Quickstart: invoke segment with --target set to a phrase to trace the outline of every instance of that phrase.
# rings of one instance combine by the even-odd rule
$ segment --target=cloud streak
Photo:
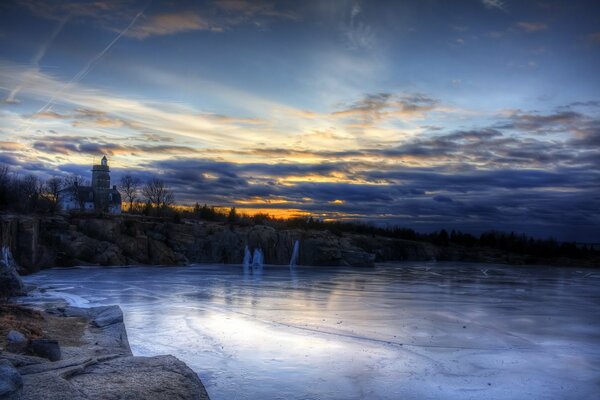
[[[39,112],[43,112],[50,109],[55,100],[59,96],[72,85],[77,83],[85,77],[101,59],[117,42],[121,37],[127,33],[140,17],[143,13],[147,5],[142,10],[138,12],[130,22],[103,50],[98,53],[70,80],[66,83],[54,94],[52,96],[44,106],[37,111]]]
[[[521,21],[517,23],[517,27],[523,31],[526,32],[530,33],[543,31],[548,29],[548,25],[544,23],[540,22]]]

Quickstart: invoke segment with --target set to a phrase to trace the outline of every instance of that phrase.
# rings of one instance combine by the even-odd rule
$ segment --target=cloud
[[[438,202],[447,203],[452,203],[453,201],[451,197],[440,195],[438,195],[433,197],[433,200]]]
[[[278,19],[293,20],[298,17],[294,12],[287,10],[280,10],[276,8],[274,3],[262,1],[224,0],[215,1],[215,9],[199,8],[184,9],[160,13],[148,16],[126,33],[127,36],[139,39],[143,39],[153,36],[161,36],[193,31],[202,31],[221,32],[242,24],[249,23],[258,27],[266,27],[270,21]]]
[[[121,154],[128,155],[184,154],[187,155],[198,153],[196,149],[186,146],[170,145],[128,144],[114,143],[105,138],[99,138],[93,139],[85,137],[73,136],[54,136],[41,140],[33,138],[32,147],[41,152],[49,154],[60,154],[64,155],[85,154],[98,156],[103,154],[112,156]]]
[[[154,5],[148,2],[150,11],[160,8],[160,12],[146,15],[134,26],[125,32],[125,36],[138,39],[144,39],[154,36],[163,36],[192,31],[205,31],[220,32],[245,23],[251,24],[258,27],[266,27],[270,21],[281,19],[288,20],[298,19],[298,15],[292,10],[284,9],[274,2],[267,1],[219,0],[208,4],[194,3],[190,4],[177,2]],[[107,30],[118,32],[122,32],[122,26],[133,18],[138,11],[136,3],[128,1],[118,2],[93,1],[85,2],[54,0],[23,0],[19,4],[29,9],[34,15],[44,18],[58,20],[64,20],[65,16],[75,22],[91,22]]]
[[[127,9],[127,2],[86,1],[87,2],[63,0],[22,0],[17,3],[28,9],[35,15],[40,17],[62,21],[66,17],[88,17],[96,19],[102,19],[107,18],[109,14],[115,15],[119,15]]]
[[[108,113],[86,108],[77,108],[72,113],[62,114],[55,111],[45,111],[37,112],[31,115],[31,118],[38,119],[63,120],[70,120],[71,125],[74,127],[90,127],[117,128],[126,126],[135,130],[138,126],[134,123],[124,119],[111,116]]]
[[[169,35],[189,31],[199,30],[216,31],[222,31],[222,27],[195,13],[187,11],[188,12],[159,14],[147,18],[131,29],[126,34],[127,36],[142,39],[152,36]]]
[[[422,94],[410,94],[398,95],[390,93],[382,92],[383,93],[369,94],[340,110],[332,112],[331,116],[338,118],[348,118],[352,120],[354,127],[363,127],[372,126],[383,121],[396,118],[407,119],[422,118],[428,113],[434,111],[447,111],[450,109],[439,106],[438,101]]]
[[[593,33],[588,35],[589,40],[593,42],[593,43],[600,44],[600,32],[595,32]]]
[[[288,10],[277,9],[275,3],[257,0],[216,0],[216,6],[239,20],[240,18],[246,20],[258,17],[272,17],[282,19],[296,20],[298,16],[295,12]]]
[[[37,119],[41,121],[50,117],[56,119],[73,119],[74,123],[91,127],[107,127],[111,125],[115,127],[125,127],[143,134],[154,134],[171,137],[175,136],[187,138],[206,145],[211,143],[220,146],[225,139],[230,146],[244,146],[249,139],[250,131],[253,135],[251,139],[257,141],[272,140],[272,134],[262,126],[260,119],[204,113],[184,104],[175,103],[165,104],[126,97],[73,83],[68,90],[62,93],[55,109],[73,107],[73,111],[60,113],[53,110],[44,110],[27,121],[28,131]],[[43,101],[56,95],[64,86],[63,82],[39,71],[33,72],[19,65],[0,64],[0,86],[20,78],[26,83],[21,93],[29,99]],[[278,107],[277,103],[269,103],[253,97],[253,105],[260,107]],[[104,110],[93,115],[83,113],[82,110]],[[285,141],[285,137],[281,137],[281,142]],[[238,97],[244,94],[236,93]],[[94,130],[87,133],[93,134]]]
[[[593,195],[593,183],[599,179],[599,171],[583,167],[559,167],[548,171],[510,167],[496,170],[465,169],[461,171],[451,171],[445,166],[430,168],[372,166],[362,172],[373,183],[380,174],[386,175],[387,184],[362,184],[347,182],[313,182],[306,180],[285,181],[288,176],[315,173],[333,174],[348,171],[353,165],[346,163],[329,163],[325,168],[317,163],[300,166],[291,164],[233,163],[207,159],[179,159],[153,162],[143,166],[143,172],[156,171],[175,191],[179,201],[191,203],[197,201],[226,206],[242,204],[246,207],[275,208],[282,204],[318,214],[347,218],[363,218],[375,221],[381,218],[388,222],[409,223],[422,229],[456,228],[463,229],[495,229],[518,230],[539,235],[559,234],[575,221],[588,236],[600,219],[597,208],[600,204],[600,198]]]
[[[548,29],[548,25],[544,23],[540,22],[532,22],[522,21],[517,23],[517,27],[521,30],[529,33],[542,31]]]
[[[9,141],[0,141],[0,151],[11,151],[22,150],[26,148],[22,143]]]
[[[575,128],[583,126],[589,118],[578,112],[567,110],[545,115],[537,113],[529,113],[518,110],[510,110],[508,113],[508,122],[498,124],[498,128],[514,129],[518,129],[534,133],[542,134],[566,132],[572,132]]]
[[[501,0],[482,0],[483,5],[487,8],[491,9],[495,9],[503,11],[507,11],[506,10],[505,2]]]
[[[375,35],[370,25],[361,20],[360,16],[362,9],[360,2],[356,1],[350,6],[349,17],[346,23],[342,24],[342,31],[348,46],[351,49],[369,49],[375,44]]]

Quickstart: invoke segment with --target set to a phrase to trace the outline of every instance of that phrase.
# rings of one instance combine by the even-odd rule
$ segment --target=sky
[[[212,1],[79,1],[25,0],[0,3],[0,163],[19,175],[33,173],[45,178],[76,174],[90,179],[90,165],[107,155],[114,185],[125,173],[147,180],[156,176],[169,184],[179,204],[209,204],[283,216],[312,215],[327,219],[358,220],[386,226],[398,225],[426,232],[443,228],[478,233],[491,229],[520,232],[544,238],[600,243],[600,3],[596,1],[513,0],[321,1],[216,0]]]

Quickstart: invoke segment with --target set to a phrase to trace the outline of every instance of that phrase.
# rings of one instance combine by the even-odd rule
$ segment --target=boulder
[[[16,400],[21,399],[21,395],[23,387],[23,381],[21,376],[12,364],[7,360],[0,360],[0,399],[9,400]]]
[[[6,341],[7,341],[6,348],[7,351],[18,354],[26,352],[29,345],[29,340],[20,332],[12,330],[7,334]]]
[[[96,309],[99,309],[93,320],[93,322],[96,326],[101,328],[110,325],[118,323],[123,323],[123,314],[119,306],[107,306],[105,307],[96,307]]]
[[[31,342],[31,349],[34,355],[47,359],[51,361],[57,361],[61,359],[61,350],[58,341],[51,339],[33,339]]]

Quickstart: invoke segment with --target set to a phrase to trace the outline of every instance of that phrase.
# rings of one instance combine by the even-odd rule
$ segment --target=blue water
[[[132,349],[136,355],[174,354],[198,372],[213,400],[236,399],[597,399],[600,392],[600,271],[581,269],[497,266],[448,263],[409,263],[379,266],[373,269],[299,267],[292,273],[288,267],[266,266],[261,275],[244,274],[242,266],[204,265],[182,267],[93,268],[48,270],[25,278],[27,283],[39,285],[48,294],[82,306],[117,304],[122,306]]]

